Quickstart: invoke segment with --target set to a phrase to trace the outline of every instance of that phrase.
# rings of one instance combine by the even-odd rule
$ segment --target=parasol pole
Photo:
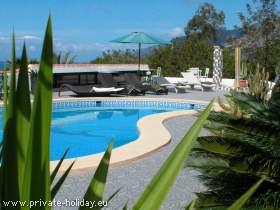
[[[140,76],[140,72],[141,58],[141,43],[139,43],[139,44],[138,48],[139,46],[138,53],[138,73]]]

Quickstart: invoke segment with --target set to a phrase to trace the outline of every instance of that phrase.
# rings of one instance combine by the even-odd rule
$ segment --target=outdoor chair
[[[179,84],[175,84],[170,82],[164,77],[152,77],[152,82],[155,84],[160,85],[158,86],[164,87],[171,91],[173,90],[176,93],[185,93],[187,88],[187,86]]]
[[[181,72],[181,73],[184,78],[184,84],[185,84],[191,87],[191,89],[194,89],[196,87],[200,87],[198,88],[202,91],[212,90],[215,86],[216,88],[216,84],[211,82],[202,82],[196,77],[192,71],[188,71],[186,72]]]
[[[204,79],[205,83],[206,82],[206,78],[207,79],[209,75],[209,70],[210,72],[209,68],[206,68],[205,70],[205,74],[204,75],[200,75],[200,79]]]
[[[168,89],[166,87],[162,87],[158,85],[154,85],[147,83],[142,83],[137,75],[133,73],[125,73],[124,76],[126,82],[131,85],[136,87],[136,88],[141,90],[146,93],[147,92],[154,93],[158,95],[161,94],[168,94]]]
[[[189,68],[189,69],[185,71],[187,72],[191,72],[198,78],[200,78],[201,74],[201,69],[200,71],[199,67],[191,67],[193,68]]]

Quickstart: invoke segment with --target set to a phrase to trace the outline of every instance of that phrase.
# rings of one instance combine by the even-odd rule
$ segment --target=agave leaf
[[[49,17],[45,35],[41,59],[38,76],[36,84],[32,113],[31,114],[29,143],[25,171],[23,193],[24,199],[25,201],[36,200],[51,201],[50,182],[49,162],[50,160],[49,156],[50,150],[50,133],[51,123],[52,101],[52,81],[53,77],[52,68],[53,48],[52,39],[52,34],[51,17]],[[44,207],[40,209],[50,209],[49,205]]]
[[[3,195],[2,199],[5,201],[15,201],[19,200],[19,183],[18,170],[17,151],[18,153],[17,146],[16,126],[15,107],[16,103],[15,99],[16,89],[16,81],[15,76],[16,66],[15,62],[16,58],[15,49],[15,36],[13,32],[12,41],[12,56],[10,86],[9,94],[8,98],[7,117],[4,123],[3,149],[2,172],[2,195]]]
[[[16,95],[16,133],[18,141],[17,147],[18,151],[17,155],[18,161],[18,168],[19,186],[21,192],[25,163],[27,154],[27,150],[29,139],[29,125],[31,110],[30,95],[29,90],[28,67],[28,62],[25,43],[23,49],[21,61],[20,70],[18,77],[18,81]]]
[[[7,80],[7,75],[6,71],[3,75],[3,101],[4,106],[3,109],[4,107],[3,120],[3,125],[5,125],[6,124],[8,111],[7,112],[8,101],[7,103],[8,99],[8,95]]]
[[[242,208],[246,203],[249,199],[254,193],[266,178],[264,177],[261,179],[255,184],[245,193],[236,201],[226,210],[238,210]]]
[[[194,209],[196,201],[197,200],[193,200],[185,209],[186,210],[194,210],[195,208]]]
[[[106,199],[108,205],[112,199],[118,194],[121,189],[120,187],[119,189],[114,192],[113,194],[108,197],[108,199]]]
[[[72,168],[75,162],[74,160],[72,163],[73,164],[71,164],[60,178],[52,189],[51,192],[51,198],[52,200],[56,197],[55,196],[64,182]]]
[[[15,114],[15,108],[16,102],[15,104],[16,84],[16,52],[15,47],[16,49],[15,42],[15,35],[13,31],[12,40],[12,60],[10,72],[11,73],[10,78],[11,76],[10,81],[9,91],[8,100],[8,117],[10,118],[14,116]]]
[[[0,162],[2,162],[3,152],[3,140],[0,144]],[[0,167],[1,169],[1,165]],[[1,186],[1,185],[0,184],[0,186]]]
[[[98,167],[90,184],[84,197],[85,201],[93,201],[96,203],[100,201],[102,201],[106,182],[109,165],[111,154],[113,146],[113,141],[111,141]],[[84,210],[90,210],[90,208],[85,206],[84,207],[80,207],[79,209]],[[91,208],[95,210],[97,209],[101,209],[102,207],[95,206],[95,207]]]
[[[61,166],[66,156],[69,151],[69,148],[67,148],[59,162],[55,168],[51,175],[51,181],[50,179],[51,183],[52,184],[59,170],[59,169]]]
[[[211,110],[214,101],[213,99],[207,107],[189,130],[182,140],[176,147],[149,184],[133,208],[134,210],[138,209],[145,210],[154,210],[159,209],[162,203],[167,195],[179,172],[183,165],[185,160],[189,154],[199,134],[201,129],[209,114]]]
[[[108,203],[118,194],[121,189],[120,187],[117,191],[116,191],[110,196],[109,197],[107,200]]]
[[[128,202],[126,202],[125,207],[124,205],[123,210],[128,210]]]
[[[5,71],[3,74],[3,128],[5,127],[8,116],[7,107],[7,95],[8,97],[7,90],[7,74]],[[2,165],[0,168],[0,200],[2,201],[3,188],[2,185]],[[1,143],[0,161],[2,164],[3,158],[3,140]],[[5,67],[4,69],[6,69]]]

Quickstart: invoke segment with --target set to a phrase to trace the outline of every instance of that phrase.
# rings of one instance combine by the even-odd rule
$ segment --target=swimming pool
[[[137,139],[139,132],[137,128],[137,121],[145,116],[155,114],[177,110],[186,110],[199,109],[203,108],[203,105],[198,104],[156,101],[140,101],[118,100],[85,100],[83,101],[66,101],[54,102],[53,106],[51,136],[51,152],[50,156],[51,160],[59,160],[66,149],[69,148],[69,152],[67,158],[81,157],[98,153],[105,151],[111,139],[114,139],[114,148],[124,145]],[[2,129],[2,121],[0,121],[0,125]],[[0,116],[2,120],[2,110]],[[0,134],[2,136],[2,131],[1,129]]]

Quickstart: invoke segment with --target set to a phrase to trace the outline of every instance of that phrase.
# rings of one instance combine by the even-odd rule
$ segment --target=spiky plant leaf
[[[202,113],[193,126],[189,130],[180,143],[176,147],[168,158],[154,177],[134,206],[133,209],[154,210],[159,209],[161,205],[168,193],[178,174],[184,163],[184,161],[189,154],[197,137],[199,134],[201,129],[209,114],[213,104],[213,100]]]
[[[94,201],[96,204],[100,201],[102,201],[108,172],[110,159],[113,146],[113,141],[111,141],[99,165],[89,186],[84,197],[85,201]],[[85,206],[78,208],[81,210],[90,210],[90,208]],[[97,210],[97,209],[101,209],[103,207],[95,205],[92,209]]]
[[[8,117],[8,113],[7,109],[8,105],[8,94],[7,79],[7,75],[6,70],[3,75],[3,106],[4,104],[3,109],[3,125],[5,125]]]
[[[60,160],[57,165],[53,171],[51,175],[51,184],[52,184],[61,166],[65,158],[69,151],[69,148],[67,148]]]
[[[15,36],[13,32],[12,41],[12,60],[10,74],[11,74],[8,101],[6,120],[4,123],[3,151],[2,170],[1,176],[2,180],[2,199],[5,201],[18,201],[20,198],[20,193],[18,171],[18,159],[16,158],[18,153],[18,142],[16,134],[16,107],[15,109],[16,103],[16,64],[15,59],[16,61],[15,44]],[[16,208],[19,209],[19,207]]]
[[[121,188],[120,188],[117,190],[111,195],[109,197],[107,200],[108,203],[120,192]]]
[[[126,202],[125,207],[124,205],[123,210],[128,210],[128,202]]]
[[[260,66],[258,64],[255,72],[250,74],[248,80],[248,85],[250,94],[254,96],[263,100],[266,100],[270,89],[269,80],[269,73],[265,71],[265,69],[260,70]]]
[[[51,123],[52,101],[52,78],[53,80],[52,65],[53,51],[52,34],[51,17],[49,17],[45,35],[41,59],[36,86],[30,125],[30,134],[24,180],[23,194],[24,198],[27,202],[31,200],[35,201],[36,200],[51,201],[50,182],[49,162],[50,144],[50,129]],[[40,208],[43,209],[50,209],[49,205]]]
[[[72,164],[70,164],[70,165],[64,173],[58,180],[54,187],[52,188],[51,193],[52,200],[53,200],[55,196],[64,182],[71,170],[75,162],[74,160]],[[69,150],[68,148],[64,153],[62,157],[57,165],[51,175],[51,184],[52,184],[65,158]]]
[[[19,73],[16,94],[16,133],[18,141],[17,149],[18,149],[17,157],[18,159],[18,172],[20,191],[21,193],[24,171],[24,167],[26,162],[27,150],[29,139],[29,123],[30,121],[31,107],[29,90],[28,67],[28,60],[27,56],[25,43],[24,43],[21,60],[20,69]]]
[[[76,161],[73,161],[64,173],[57,182],[54,186],[51,191],[51,199],[53,200],[55,197],[57,193],[67,177],[73,166],[75,162]]]
[[[266,178],[265,177],[261,179],[255,184],[245,193],[236,201],[226,210],[238,210],[242,208],[254,193]]]
[[[195,208],[195,206],[196,200],[194,200],[184,209],[187,210],[194,210]]]

